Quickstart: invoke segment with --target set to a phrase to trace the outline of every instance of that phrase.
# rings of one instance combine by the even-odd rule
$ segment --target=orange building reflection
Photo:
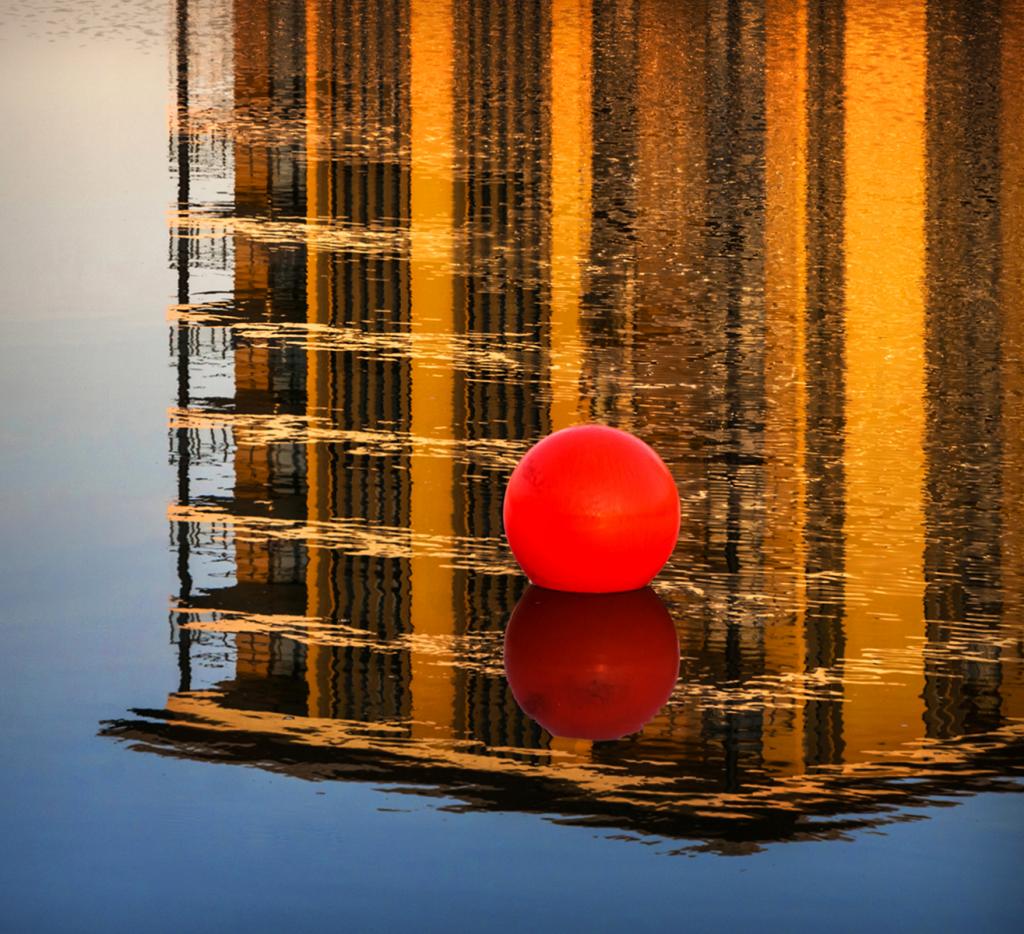
[[[980,777],[999,773],[986,757],[1019,741],[1024,691],[1016,613],[1021,605],[1021,306],[1019,105],[1010,90],[1019,80],[1023,15],[1016,4],[967,25],[968,3],[844,3],[841,13],[799,0],[758,4],[552,1],[527,9],[463,0],[364,2],[234,3],[232,118],[216,130],[233,139],[230,204],[174,228],[230,240],[227,293],[206,304],[178,296],[177,325],[195,344],[184,378],[217,352],[231,392],[185,392],[172,416],[190,485],[170,513],[188,544],[173,618],[187,661],[220,633],[234,641],[234,677],[172,694],[157,723],[118,725],[118,735],[150,738],[175,755],[247,734],[273,750],[267,767],[304,774],[367,774],[375,760],[397,779],[457,785],[459,774],[483,785],[488,806],[519,806],[529,783],[556,795],[570,812],[664,828],[665,805],[702,832],[725,838],[734,819],[755,837],[796,833],[802,810],[870,810],[910,775],[938,789],[968,760]],[[682,676],[669,702],[645,727],[619,743],[567,743],[524,715],[503,676],[503,629],[524,586],[501,538],[500,503],[507,475],[529,443],[552,429],[590,418],[636,430],[660,451],[679,482],[684,520],[678,550],[657,584],[678,636]],[[636,788],[609,803],[623,773]],[[204,438],[228,431],[231,443],[204,447]],[[221,329],[224,346],[196,336]]]

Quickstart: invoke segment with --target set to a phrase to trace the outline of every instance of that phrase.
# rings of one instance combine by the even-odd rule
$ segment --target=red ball
[[[516,467],[506,489],[503,511],[505,533],[518,563],[533,583],[551,589],[591,593],[626,591],[646,586],[662,568],[676,545],[680,515],[678,494],[672,476],[655,450],[628,432],[601,425],[581,425],[554,432],[531,448]]]
[[[677,679],[680,659],[677,633],[663,602],[650,588],[608,595],[572,594],[529,587],[512,613],[505,637],[505,670],[512,693],[524,712],[555,736],[596,740],[616,739],[638,731],[666,704]]]

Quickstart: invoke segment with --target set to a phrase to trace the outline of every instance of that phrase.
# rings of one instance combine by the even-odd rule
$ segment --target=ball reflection
[[[594,740],[616,739],[640,730],[668,700],[679,673],[679,649],[676,631],[665,605],[651,588],[612,594],[573,594],[531,586],[526,590],[512,614],[505,636],[505,670],[513,695],[524,712],[555,736]]]

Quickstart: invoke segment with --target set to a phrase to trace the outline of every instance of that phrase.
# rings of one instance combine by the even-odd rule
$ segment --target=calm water
[[[5,628],[0,927],[10,931],[422,929],[791,929],[795,927],[1012,930],[1024,906],[1019,880],[1024,844],[1024,449],[1024,3],[961,0],[537,3],[412,0],[181,0],[111,4],[48,1],[0,8],[0,99],[9,135],[0,159],[4,233],[2,533]],[[587,420],[620,426],[648,440],[669,464],[682,496],[681,541],[652,592],[605,599],[530,592],[503,540],[501,495],[516,460],[548,431]],[[515,610],[510,646],[589,684],[600,677],[580,659],[624,657],[639,638],[678,639],[680,670],[669,700],[647,724],[617,740],[593,740],[595,716],[632,724],[627,702],[608,713],[584,698],[553,733],[521,710],[504,673],[505,632]]]

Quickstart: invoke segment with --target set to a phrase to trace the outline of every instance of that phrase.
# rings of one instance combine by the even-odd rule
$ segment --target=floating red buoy
[[[650,587],[625,593],[598,595],[558,592],[530,586],[519,601],[507,627],[505,641],[505,669],[510,688],[523,711],[553,735],[568,738],[598,740],[616,739],[638,731],[666,704],[677,679],[680,659],[677,632],[663,603]]]
[[[506,489],[503,510],[505,533],[517,561],[533,583],[546,588],[577,592],[604,593],[637,589],[649,583],[666,562],[675,545],[679,527],[679,498],[672,476],[656,451],[630,433],[602,425],[581,425],[557,431],[532,447],[516,467]]]

